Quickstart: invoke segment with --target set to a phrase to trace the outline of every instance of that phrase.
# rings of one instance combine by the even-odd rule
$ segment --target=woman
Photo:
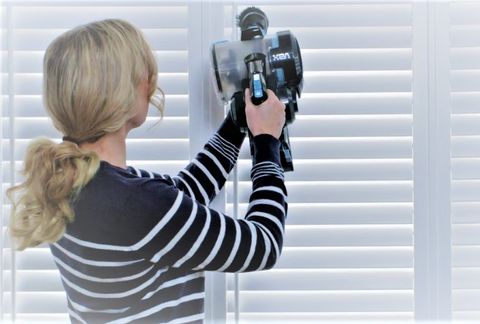
[[[279,138],[285,119],[284,106],[270,90],[268,101],[255,108],[247,98],[246,115],[256,150],[252,170],[253,190],[245,220],[237,220],[209,208],[209,204],[224,184],[236,161],[244,136],[228,117],[194,160],[176,176],[168,177],[126,166],[126,137],[130,130],[141,125],[146,119],[149,102],[162,111],[163,103],[156,92],[157,69],[152,52],[140,31],[124,21],[111,19],[80,26],[61,35],[47,48],[44,60],[44,104],[56,128],[66,136],[59,145],[47,139],[36,139],[28,146],[24,167],[24,182],[10,190],[10,197],[16,196],[11,223],[11,231],[21,249],[48,242],[66,290],[71,321],[85,323],[170,322],[201,322],[203,318],[204,271],[244,272],[271,268],[279,257],[282,247],[285,215],[287,208],[283,174],[279,161]]]

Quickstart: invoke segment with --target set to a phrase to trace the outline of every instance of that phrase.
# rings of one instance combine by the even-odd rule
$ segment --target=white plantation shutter
[[[459,320],[467,319],[479,321],[480,317],[480,155],[479,149],[480,145],[480,2],[469,1],[450,4],[450,62],[451,73],[452,153],[452,289],[452,304],[453,318]]]
[[[289,29],[296,35],[302,50],[305,84],[296,121],[289,129],[295,171],[286,174],[289,206],[285,243],[282,256],[274,269],[264,272],[235,275],[229,275],[228,319],[232,321],[236,318],[254,323],[266,320],[367,320],[413,319],[413,227],[412,223],[413,201],[412,166],[412,5],[408,3],[368,3],[360,1],[346,4],[330,1],[304,4],[269,4],[259,7],[267,13],[270,23],[269,33]],[[234,191],[238,189],[238,216],[245,215],[251,185],[249,181],[250,160],[248,146],[245,144],[238,170],[238,185],[233,181],[229,184],[227,211],[237,209]],[[238,13],[246,7],[239,4],[234,10]]]
[[[131,132],[127,144],[127,163],[163,174],[174,174],[189,161],[188,77],[188,3],[179,1],[165,2],[108,1],[82,2],[63,1],[47,2],[25,1],[6,1],[4,5],[8,14],[8,29],[2,29],[2,36],[9,36],[8,46],[2,47],[2,64],[11,74],[2,73],[3,170],[3,190],[19,178],[13,180],[9,164],[15,162],[16,169],[20,168],[26,147],[31,138],[46,136],[59,141],[61,136],[47,117],[41,101],[42,63],[44,52],[49,43],[59,34],[78,25],[107,18],[122,18],[141,28],[155,53],[159,69],[159,85],[166,93],[166,114],[158,126],[159,114],[151,107],[146,124]],[[65,294],[56,268],[47,245],[15,253],[14,258],[8,242],[4,249],[3,267],[4,271],[3,302],[2,308],[7,320],[14,311],[17,318],[25,321],[47,319],[68,320]],[[8,223],[9,208],[8,201],[4,201],[3,210],[4,226]],[[12,284],[15,284],[15,297],[12,299]],[[15,311],[11,308],[14,301]]]
[[[427,117],[435,117],[435,109],[422,111],[423,89],[428,93],[430,105],[435,105],[434,99],[449,97],[451,101],[438,103],[440,108],[451,107],[451,147],[451,182],[451,191],[445,187],[431,195],[437,198],[443,194],[451,201],[452,281],[452,313],[454,319],[480,319],[480,112],[480,4],[475,1],[454,1],[448,4],[448,26],[430,19],[439,2],[322,0],[314,1],[236,1],[223,3],[147,0],[92,1],[86,0],[71,1],[3,0],[1,16],[1,74],[2,131],[0,175],[3,189],[20,180],[11,170],[20,168],[26,146],[31,138],[44,135],[60,141],[60,136],[47,118],[41,102],[42,61],[45,48],[55,36],[79,24],[111,17],[126,19],[142,29],[155,52],[159,68],[159,84],[167,94],[165,118],[155,127],[159,115],[151,109],[146,125],[132,132],[127,142],[129,164],[161,173],[176,173],[203,142],[221,114],[207,91],[212,84],[197,65],[208,58],[207,49],[221,19],[224,24],[225,39],[238,39],[235,17],[248,5],[257,5],[266,12],[270,21],[269,33],[289,29],[297,36],[302,50],[305,84],[296,121],[289,127],[295,171],[286,174],[289,206],[285,244],[281,258],[275,268],[269,271],[227,276],[227,313],[223,314],[222,278],[217,276],[206,285],[213,297],[205,306],[216,318],[239,319],[246,322],[320,320],[409,321],[427,314],[426,319],[435,319],[435,311],[424,309],[423,296],[435,300],[436,282],[418,282],[434,274],[420,262],[414,262],[414,252],[428,260],[425,265],[434,266],[439,248],[451,238],[421,238],[422,233],[435,234],[422,219],[430,217],[433,225],[451,226],[426,209],[447,205],[430,197],[431,191],[422,191],[424,183],[435,184],[435,172],[422,172],[423,158],[429,159],[425,165],[434,167],[436,157],[412,152],[413,147],[438,143]],[[65,297],[59,276],[46,245],[13,254],[5,234],[10,209],[9,202],[2,197],[2,228],[0,264],[0,320],[12,318],[12,312],[21,320],[68,321]],[[226,185],[226,212],[239,217],[245,215],[251,186],[249,145],[245,142],[237,169]],[[436,52],[447,38],[450,48],[448,65],[437,67],[427,59],[446,56]],[[436,95],[434,82],[448,83],[449,91]],[[436,40],[427,39],[428,28],[438,29]],[[449,272],[441,268],[435,279]],[[414,216],[417,227],[414,246]],[[450,175],[445,173],[440,180],[449,179]],[[418,8],[428,13],[423,18]],[[189,49],[195,49],[195,55],[189,55]],[[221,208],[222,197],[215,202]],[[430,71],[418,62],[428,64]],[[426,202],[418,201],[422,194]]]

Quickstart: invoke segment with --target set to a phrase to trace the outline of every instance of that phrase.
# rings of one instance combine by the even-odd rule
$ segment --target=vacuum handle
[[[266,82],[265,77],[265,72],[264,68],[265,64],[265,56],[261,53],[253,53],[245,57],[245,62],[248,72],[249,87],[251,91],[251,100],[254,105],[259,105],[268,99]]]
[[[264,73],[258,72],[251,74],[250,78],[251,100],[251,102],[255,105],[259,105],[268,99],[268,97],[266,89],[266,83],[263,74]]]

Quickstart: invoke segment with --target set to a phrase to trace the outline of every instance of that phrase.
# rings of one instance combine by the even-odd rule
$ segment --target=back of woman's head
[[[148,77],[151,97],[156,89],[157,73],[157,68],[152,52],[140,31],[128,23],[120,20],[105,20],[78,27],[58,37],[47,49],[44,61],[44,103],[51,117],[56,128],[62,133],[79,142],[93,140],[105,134],[120,129],[135,113],[135,105],[137,88],[143,78]]]
[[[106,134],[117,131],[125,125],[136,113],[137,88],[144,79],[148,77],[149,97],[153,105],[163,112],[163,102],[161,97],[156,97],[157,69],[152,51],[139,30],[123,20],[110,19],[79,26],[57,37],[47,48],[44,59],[43,99],[45,107],[55,126],[68,140],[58,144],[46,138],[34,139],[27,149],[23,171],[24,181],[19,185],[9,189],[8,194],[13,203],[13,207],[10,225],[11,234],[17,239],[19,250],[45,242],[54,242],[63,235],[67,223],[73,221],[74,215],[71,204],[85,185],[92,179],[99,167],[99,157],[93,152],[89,152],[80,148],[79,144],[85,142],[94,142]]]

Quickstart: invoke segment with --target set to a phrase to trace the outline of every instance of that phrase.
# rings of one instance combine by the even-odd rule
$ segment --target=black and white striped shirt
[[[281,252],[283,242],[284,224],[287,208],[283,172],[279,164],[279,141],[269,135],[260,135],[254,138],[256,153],[251,173],[253,188],[247,213],[244,219],[235,219],[209,208],[209,203],[222,188],[237,159],[244,137],[228,117],[217,132],[192,162],[175,177],[164,176],[130,167],[126,170],[102,161],[99,171],[80,194],[78,200],[74,203],[75,221],[69,224],[63,237],[50,247],[66,290],[71,321],[75,323],[164,323],[187,323],[203,321],[204,286],[204,271],[242,272],[269,269],[274,265]]]

